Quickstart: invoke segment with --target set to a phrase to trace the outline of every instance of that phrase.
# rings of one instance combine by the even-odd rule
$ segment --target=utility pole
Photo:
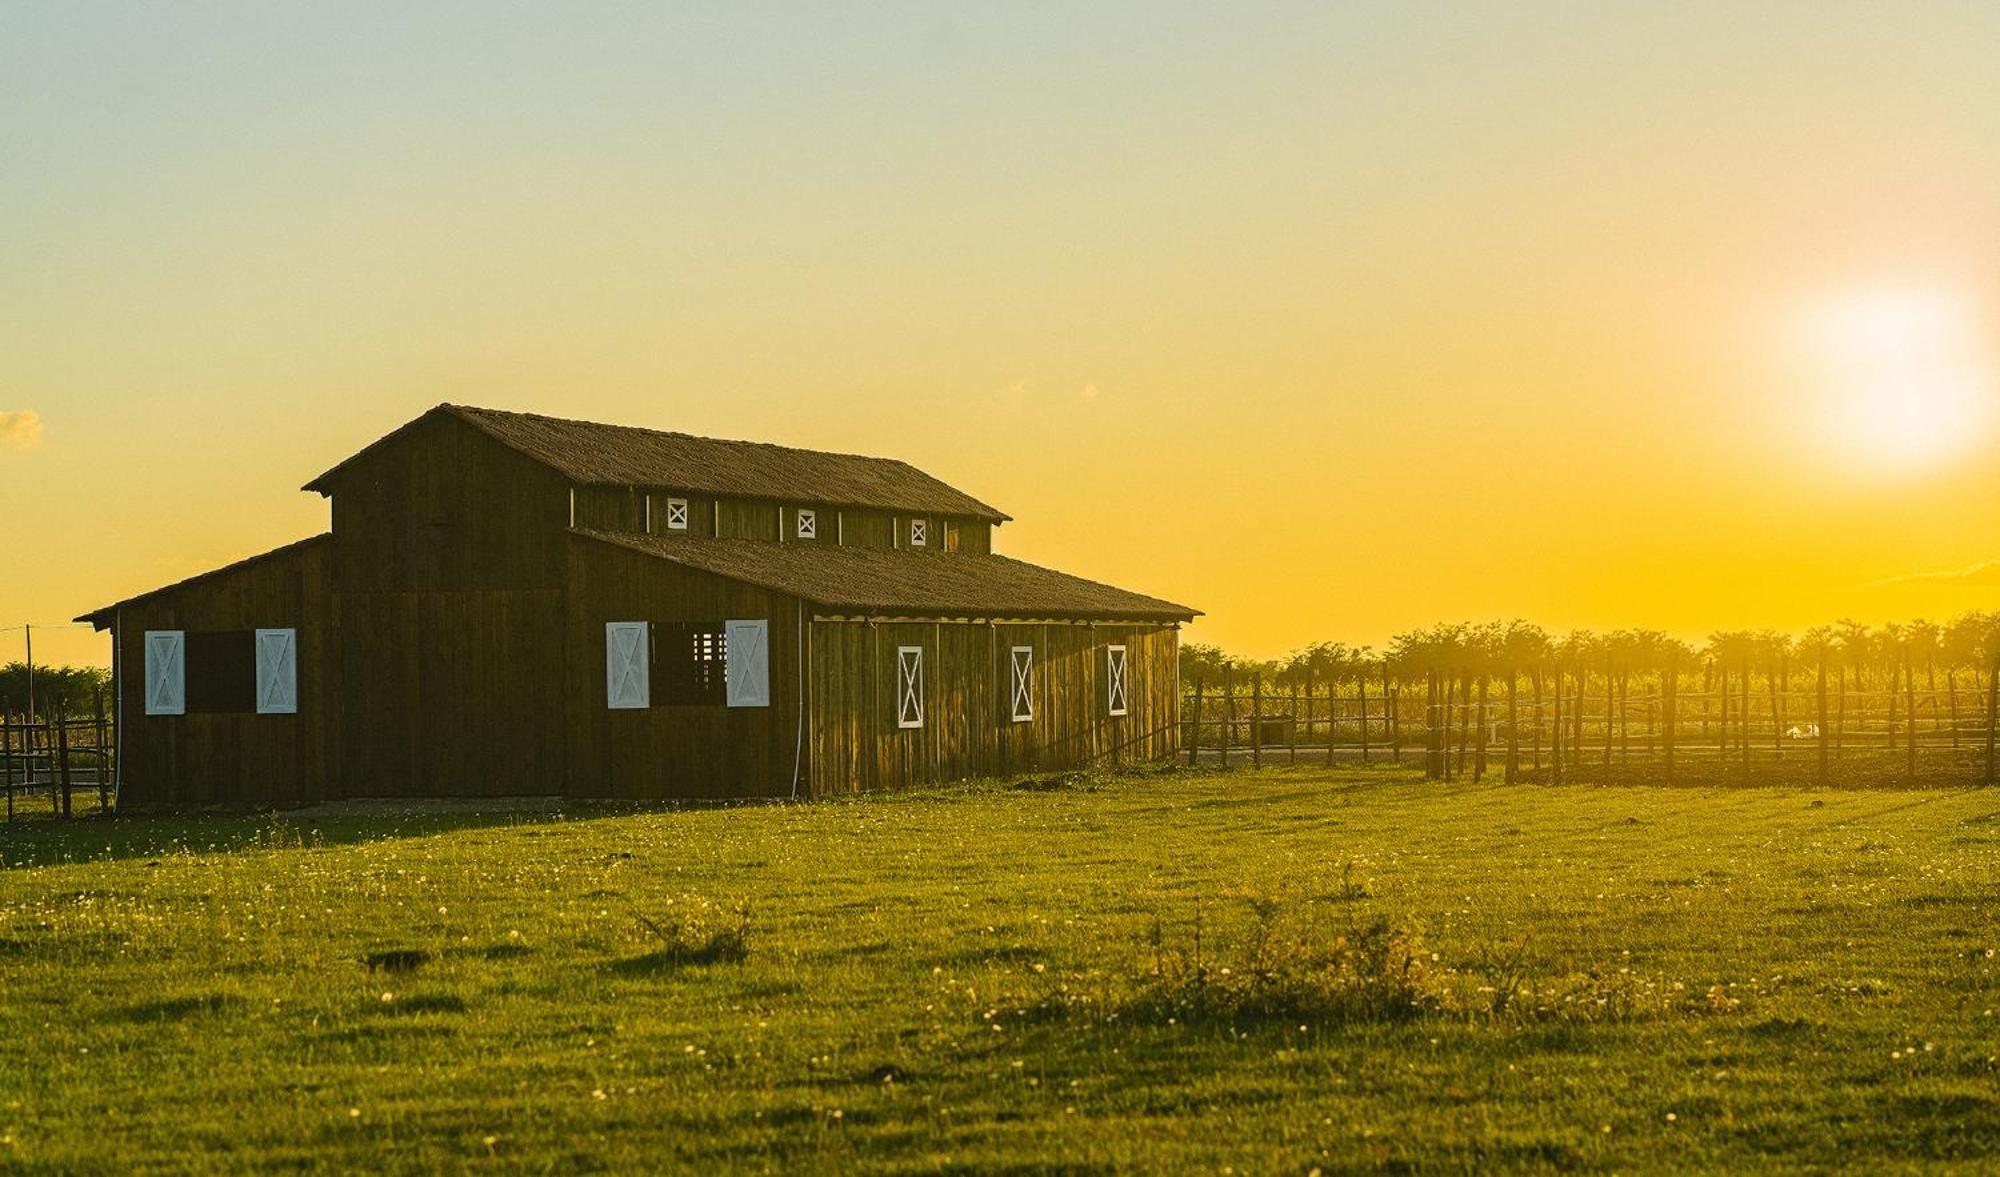
[[[34,667],[32,641],[32,624],[23,624],[26,644],[26,703],[28,720],[32,723],[36,714],[34,686]]]

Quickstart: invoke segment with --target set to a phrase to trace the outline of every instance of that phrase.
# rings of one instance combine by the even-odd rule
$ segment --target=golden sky
[[[8,5],[0,19],[0,626],[51,621],[325,527],[325,503],[294,488],[374,437],[441,399],[903,457],[1013,514],[1001,550],[1201,607],[1190,637],[1265,656],[1323,637],[1368,643],[1433,620],[1524,616],[1554,628],[1647,625],[1685,634],[2000,606],[2000,445],[2000,5],[1667,4],[1120,6],[714,5],[497,8],[488,5],[178,6]],[[39,658],[101,660],[102,637],[52,631]]]

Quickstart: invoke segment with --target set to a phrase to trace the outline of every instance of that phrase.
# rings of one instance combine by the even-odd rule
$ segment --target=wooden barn
[[[628,798],[799,797],[1170,756],[1177,746],[1177,635],[1193,609],[996,555],[991,534],[1008,516],[902,462],[444,404],[394,431],[305,485],[331,501],[331,531],[100,609],[81,618],[113,633],[122,804],[299,804],[333,798],[528,795]]]

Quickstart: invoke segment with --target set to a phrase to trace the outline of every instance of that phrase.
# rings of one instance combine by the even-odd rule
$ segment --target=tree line
[[[37,665],[32,671],[34,711],[39,715],[53,715],[59,708],[70,715],[90,715],[99,691],[106,693],[105,707],[109,708],[110,672],[104,668],[63,666],[57,667]],[[22,660],[0,665],[0,711],[17,714],[26,714],[30,697],[28,665]]]
[[[1475,779],[1486,771],[1489,745],[1505,748],[1507,775],[1514,776],[1526,741],[1538,771],[1546,741],[1556,775],[1579,768],[1587,755],[1609,768],[1615,744],[1620,760],[1663,752],[1670,776],[1676,749],[1712,751],[1749,769],[1753,738],[1781,758],[1787,740],[1817,744],[1823,778],[1827,756],[1847,746],[1902,750],[1914,776],[1919,741],[1960,746],[1962,732],[1984,736],[1988,776],[1994,773],[1995,702],[2000,699],[2000,613],[1971,612],[1944,624],[1920,620],[1872,627],[1848,619],[1793,635],[1771,630],[1721,630],[1696,644],[1648,628],[1555,635],[1526,621],[1443,624],[1396,634],[1383,650],[1331,641],[1314,642],[1283,658],[1261,661],[1234,658],[1213,645],[1191,644],[1181,650],[1183,689],[1252,693],[1254,710],[1266,700],[1284,709],[1288,693],[1359,696],[1362,716],[1374,716],[1366,695],[1385,699],[1381,722],[1392,738],[1422,742],[1433,773],[1448,777],[1467,763]],[[1316,712],[1305,710],[1309,732]]]

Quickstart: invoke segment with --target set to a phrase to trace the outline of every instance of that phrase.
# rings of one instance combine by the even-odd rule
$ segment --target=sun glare
[[[1910,476],[1940,468],[1962,458],[1985,442],[1994,415],[1995,375],[1992,351],[1974,299],[1934,290],[1888,289],[1847,294],[1815,308],[1808,316],[1801,347],[1808,396],[1804,400],[1816,434],[1839,460],[1862,463],[1877,473]]]

